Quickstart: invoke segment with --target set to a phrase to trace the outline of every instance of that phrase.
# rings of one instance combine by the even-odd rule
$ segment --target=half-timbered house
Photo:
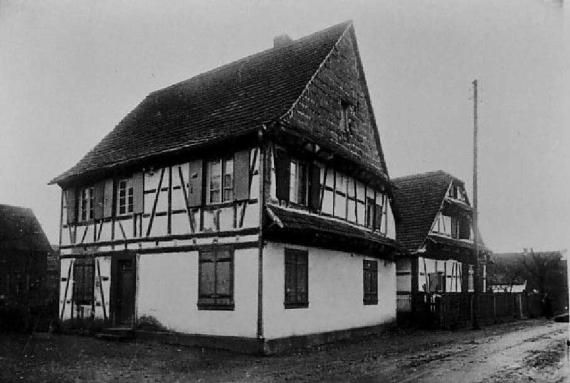
[[[397,260],[397,296],[398,313],[410,313],[413,308],[414,296],[418,293],[425,294],[433,293],[437,295],[445,293],[470,292],[474,290],[474,268],[475,262],[472,220],[472,209],[463,181],[443,171],[436,171],[392,179],[395,187],[395,199],[399,215],[397,230],[397,240],[408,250],[408,255]],[[482,267],[482,291],[485,291],[485,263]],[[481,253],[485,255],[488,251],[480,240]]]
[[[350,334],[348,330],[369,331],[396,319],[395,233],[391,188],[352,24],[347,22],[294,41],[285,35],[275,38],[274,47],[150,94],[77,164],[52,181],[62,187],[61,262],[61,288],[60,311],[62,320],[79,316],[100,318],[110,325],[135,328],[147,319],[165,329],[190,342],[268,352],[287,345],[327,340]]]

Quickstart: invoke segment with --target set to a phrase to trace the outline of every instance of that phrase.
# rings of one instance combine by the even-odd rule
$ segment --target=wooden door
[[[116,264],[114,289],[114,324],[117,326],[132,326],[134,317],[136,280],[135,257],[128,257],[130,258],[117,259]]]

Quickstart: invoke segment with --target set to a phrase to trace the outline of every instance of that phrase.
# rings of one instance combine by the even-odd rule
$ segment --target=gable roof
[[[352,22],[345,22],[291,42],[285,46],[269,49],[151,93],[90,151],[74,166],[50,182],[61,184],[78,176],[164,154],[178,152],[203,145],[227,140],[255,132],[260,126],[282,117],[293,105],[343,35],[351,26]]]
[[[398,241],[410,251],[415,251],[423,244],[440,209],[446,193],[451,182],[454,181],[463,184],[463,182],[442,170],[395,178],[391,180],[395,186],[394,195],[395,202],[399,215],[399,219],[396,230],[396,236]]]
[[[26,250],[51,252],[52,250],[48,240],[32,210],[28,208],[0,204],[0,250]]]

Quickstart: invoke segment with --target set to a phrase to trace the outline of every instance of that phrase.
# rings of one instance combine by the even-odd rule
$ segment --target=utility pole
[[[473,86],[473,107],[474,119],[473,142],[473,207],[472,216],[474,239],[474,258],[475,262],[474,267],[473,281],[474,289],[472,309],[472,326],[475,331],[480,328],[478,320],[480,284],[479,237],[478,228],[478,183],[477,179],[478,175],[477,163],[478,149],[478,92],[478,82],[476,79],[472,82]]]

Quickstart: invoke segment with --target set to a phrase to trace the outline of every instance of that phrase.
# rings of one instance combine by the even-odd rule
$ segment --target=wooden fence
[[[473,307],[474,293],[446,293],[442,294],[428,293],[416,293],[412,298],[413,316],[417,323],[426,327],[450,329],[471,326],[473,318]],[[478,295],[478,320],[480,324],[486,324],[499,323],[531,317],[536,317],[542,314],[539,297],[535,295],[528,295],[524,293],[483,293]]]

